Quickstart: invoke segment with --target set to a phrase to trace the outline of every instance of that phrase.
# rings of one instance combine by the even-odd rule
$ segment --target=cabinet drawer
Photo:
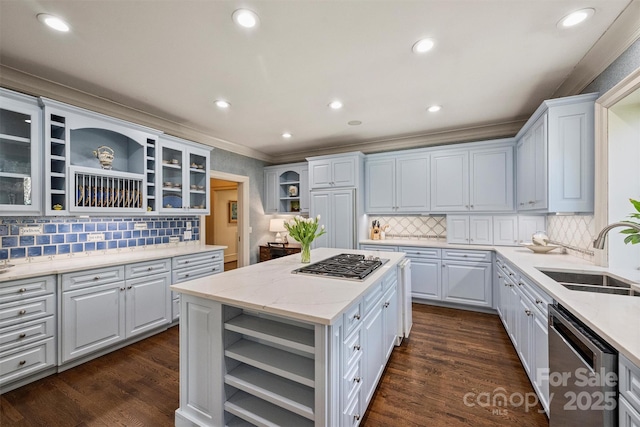
[[[125,279],[132,279],[141,277],[145,277],[149,275],[155,274],[166,273],[171,271],[171,258],[157,260],[146,262],[133,264],[129,264],[125,266]]]
[[[361,330],[356,330],[353,334],[349,335],[344,342],[344,356],[345,370],[348,370],[360,357],[362,353],[361,346]]]
[[[195,266],[217,262],[223,262],[223,251],[213,251],[204,253],[191,255],[186,255],[178,257],[174,257],[172,260],[172,269],[180,269],[188,267]]]
[[[224,267],[222,263],[216,263],[216,264],[205,266],[193,266],[190,268],[185,268],[178,270],[174,270],[172,273],[172,283],[175,284],[190,280],[192,280],[203,277],[223,272]]]
[[[361,303],[359,301],[358,303],[349,308],[343,315],[343,320],[345,332],[344,331],[345,335],[348,335],[360,325],[362,317]]]
[[[412,247],[399,247],[399,252],[405,252],[408,258],[412,258],[421,259],[421,258],[428,259],[441,259],[441,249],[432,248]]]
[[[55,291],[56,277],[52,275],[42,277],[12,281],[0,285],[0,304],[2,303],[20,300],[53,293]]]
[[[395,284],[397,283],[397,274],[394,273],[396,272],[389,272],[383,279],[383,292],[385,292],[389,289]]]
[[[21,347],[18,351],[12,352],[11,351],[0,353],[0,386],[4,385],[10,382],[29,375],[36,372],[49,367],[55,366],[55,351],[53,338],[49,338],[44,341],[38,343],[32,346]]]
[[[124,279],[124,266],[119,266],[117,267],[113,267],[97,269],[85,270],[78,272],[63,274],[62,277],[62,287],[63,291],[81,288],[89,286],[102,285],[125,280]]]
[[[640,411],[635,409],[622,395],[619,399],[619,420],[618,427],[635,427],[640,426]]]
[[[363,300],[363,315],[366,316],[377,304],[380,300],[383,294],[382,281],[379,281],[364,295]]]
[[[537,286],[527,279],[521,276],[517,283],[522,292],[525,296],[536,307],[546,316],[548,313],[548,305],[553,302],[552,298],[548,296],[545,292],[541,291]]]
[[[3,304],[0,308],[0,327],[3,327],[27,321],[33,320],[54,314],[55,306],[55,300],[54,295],[49,295],[41,297],[26,300]]]
[[[471,261],[490,262],[492,261],[492,253],[489,251],[458,250],[453,250],[445,249],[442,252],[442,259],[455,260]]]
[[[29,344],[42,339],[52,337],[54,333],[55,324],[53,315],[49,317],[32,321],[22,323],[0,329],[0,353],[4,352],[10,349]]]
[[[361,367],[360,369],[361,362],[359,359],[347,372],[347,374],[343,377],[344,385],[344,392],[345,400],[348,401],[354,398],[354,397],[358,392],[360,388],[360,384],[362,380],[361,375]]]
[[[381,245],[377,245],[373,244],[374,245],[360,245],[360,249],[362,250],[369,251],[379,251],[394,252],[398,252],[398,247],[394,246]]]
[[[357,427],[360,423],[362,417],[361,408],[360,394],[356,390],[354,394],[353,400],[348,403],[345,408],[342,415],[342,421],[341,426],[346,427]]]
[[[623,355],[619,355],[619,393],[626,398],[626,400],[640,413],[640,367],[636,366]]]

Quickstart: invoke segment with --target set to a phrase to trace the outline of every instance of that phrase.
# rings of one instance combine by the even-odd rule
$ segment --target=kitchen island
[[[326,277],[291,274],[302,265],[298,254],[227,272],[218,276],[199,279],[172,286],[172,290],[181,293],[180,358],[180,407],[176,412],[176,426],[275,425],[306,426],[356,426],[365,411],[397,339],[400,300],[397,293],[397,266],[404,257],[402,253],[379,252],[373,255],[389,260],[361,282]],[[312,251],[312,263],[344,252],[372,255],[366,251],[320,248]]]

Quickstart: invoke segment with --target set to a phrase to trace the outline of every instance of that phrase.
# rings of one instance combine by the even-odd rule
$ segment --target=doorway
[[[248,207],[249,177],[214,171],[210,171],[210,214],[203,217],[201,223],[204,228],[201,232],[207,245],[218,245],[227,246],[224,252],[224,267],[225,271],[249,265],[249,211]]]

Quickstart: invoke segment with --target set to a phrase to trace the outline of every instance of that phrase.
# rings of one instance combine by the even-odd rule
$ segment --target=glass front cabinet
[[[210,151],[201,145],[197,145],[188,141],[167,135],[161,135],[160,140],[160,154],[161,170],[156,186],[161,189],[159,211],[165,213],[183,213],[187,211],[191,214],[209,214],[209,199],[210,183],[208,178],[210,165]]]
[[[41,126],[42,114],[36,98],[20,94],[0,88],[0,208],[3,215],[38,215],[42,213],[41,206],[42,189],[41,180]]]

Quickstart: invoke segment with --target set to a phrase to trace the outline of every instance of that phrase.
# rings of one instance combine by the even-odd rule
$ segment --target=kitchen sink
[[[580,273],[560,271],[556,271],[538,270],[568,289],[578,291],[601,293],[635,296],[640,296],[640,291],[633,288],[630,283],[610,276],[606,274],[596,273]]]

